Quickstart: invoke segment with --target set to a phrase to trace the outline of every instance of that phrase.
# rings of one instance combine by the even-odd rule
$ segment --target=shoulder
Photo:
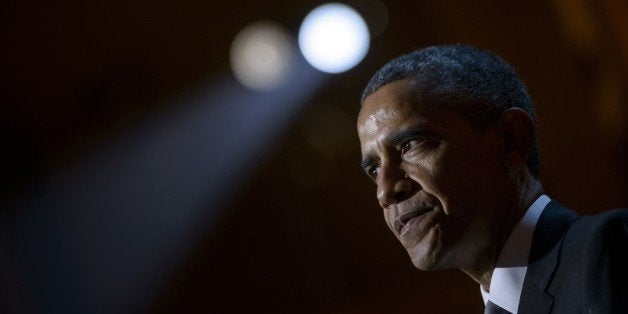
[[[563,206],[553,200],[546,207],[540,217],[535,232],[526,279],[528,283],[533,282],[553,299],[552,311],[558,313],[584,312],[595,313],[628,313],[628,272],[628,210],[613,210],[590,216],[581,216]],[[536,309],[538,298],[532,298],[529,305]],[[528,293],[536,290],[529,288]]]
[[[595,215],[587,216],[583,216],[576,220],[567,233],[565,241],[568,243],[574,241],[583,241],[587,242],[603,240],[607,244],[620,244],[622,239],[626,240],[628,236],[628,209],[614,209]]]
[[[595,215],[587,216],[582,216],[574,222],[565,235],[563,246],[567,249],[573,249],[575,254],[585,259],[588,257],[595,258],[599,254],[611,254],[626,258],[628,246],[628,209],[615,209]]]
[[[628,222],[628,209],[614,209],[610,210],[594,215],[586,216],[582,216],[585,220],[591,223],[600,224],[606,224],[612,222],[624,222],[624,223]]]
[[[571,265],[573,271],[571,275],[580,285],[584,302],[588,308],[604,312],[610,310],[624,310],[628,307],[625,296],[628,292],[628,209],[617,209],[590,216],[583,216],[576,220],[564,237],[562,257],[564,262]]]

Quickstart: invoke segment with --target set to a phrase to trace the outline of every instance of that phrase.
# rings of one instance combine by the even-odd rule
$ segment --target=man
[[[628,210],[614,210],[595,216],[581,217],[546,196],[539,181],[539,163],[534,106],[520,78],[508,64],[494,54],[466,46],[438,46],[418,50],[390,61],[375,74],[365,89],[357,124],[362,153],[362,168],[377,185],[377,197],[388,226],[407,251],[414,265],[421,270],[460,269],[480,284],[487,313],[628,313]]]

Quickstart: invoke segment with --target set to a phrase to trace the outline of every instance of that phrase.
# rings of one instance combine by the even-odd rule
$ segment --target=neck
[[[485,256],[481,257],[482,261],[477,262],[475,269],[463,269],[464,272],[481,285],[485,291],[490,291],[490,284],[493,272],[500,252],[506,241],[515,227],[517,225],[533,202],[544,193],[542,186],[535,178],[526,171],[526,175],[519,179],[517,183],[517,190],[512,207],[507,212],[498,223],[503,227],[498,230],[495,238],[497,240]]]

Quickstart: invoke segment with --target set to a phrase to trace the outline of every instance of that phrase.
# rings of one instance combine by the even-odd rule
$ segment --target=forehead
[[[420,124],[427,121],[424,113],[428,110],[425,105],[417,104],[412,81],[408,80],[400,80],[385,85],[380,88],[365,100],[360,111],[357,122],[358,130],[361,139],[365,136],[372,135],[394,127],[400,127],[405,124]]]
[[[407,130],[412,129],[425,131],[445,137],[465,138],[480,131],[475,128],[470,118],[455,109],[440,104],[422,103],[416,93],[415,83],[410,80],[400,80],[385,85],[365,99],[359,114],[357,124],[358,133],[363,150],[372,144],[379,143],[385,143],[396,135]]]

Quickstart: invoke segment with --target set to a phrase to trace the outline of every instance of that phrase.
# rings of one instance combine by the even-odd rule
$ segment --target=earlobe
[[[536,134],[534,122],[528,113],[519,108],[509,108],[499,117],[498,122],[504,142],[504,153],[512,158],[525,164],[528,157],[531,153],[534,147],[536,139]]]

